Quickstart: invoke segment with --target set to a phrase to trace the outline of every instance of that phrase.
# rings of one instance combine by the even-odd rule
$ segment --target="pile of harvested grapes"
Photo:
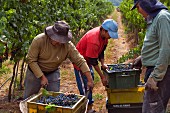
[[[131,70],[132,68],[131,69],[132,65],[130,64],[115,64],[111,65],[108,65],[109,71],[113,71],[118,72]]]
[[[77,95],[73,94],[66,94],[68,95],[64,94],[60,94],[57,96],[41,96],[39,100],[35,101],[38,103],[47,104],[54,104],[58,106],[71,107],[78,102],[79,99]]]

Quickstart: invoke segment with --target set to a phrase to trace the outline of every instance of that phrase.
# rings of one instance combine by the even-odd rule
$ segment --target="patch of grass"
[[[100,77],[94,68],[93,67],[94,73],[94,84],[96,84],[101,81]],[[99,66],[100,68],[100,65]]]
[[[116,6],[110,15],[108,15],[108,18],[112,18],[113,20],[117,21],[118,16],[117,12],[118,13],[116,10]]]
[[[60,71],[62,77],[63,76],[67,76],[69,72],[68,71],[68,70],[61,69],[63,70]]]
[[[73,71],[69,71],[70,78],[71,77],[75,77],[74,70]]]
[[[4,62],[2,63],[7,66],[15,64],[14,63],[14,61],[8,60],[7,60]]]
[[[15,99],[19,99],[23,97],[23,91],[21,90],[15,90],[15,94],[13,98]]]
[[[61,68],[60,71],[61,80],[64,80],[68,78],[73,79],[74,76],[75,78],[74,70],[67,69],[63,68]]]
[[[114,48],[113,41],[112,39],[108,41],[108,45],[105,52],[105,59],[112,59],[112,57],[113,55],[112,56],[113,53],[109,51],[113,51],[112,48]]]
[[[101,77],[97,74],[95,74],[94,77],[94,84],[96,84],[101,81],[100,78]]]
[[[0,76],[4,75],[2,74],[7,74],[11,73],[10,67],[9,69],[6,65],[2,65],[2,68],[0,70]]]
[[[112,14],[113,15],[113,19],[116,21],[117,21],[118,18],[118,12],[115,9]],[[115,8],[116,9],[116,8]]]
[[[99,93],[96,94],[93,96],[94,100],[102,100],[104,98],[102,94],[97,94]]]

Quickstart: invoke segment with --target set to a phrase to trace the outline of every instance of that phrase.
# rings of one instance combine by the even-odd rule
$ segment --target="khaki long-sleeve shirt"
[[[46,72],[54,71],[55,70],[59,67],[62,62],[68,58],[70,59],[70,61],[77,65],[82,71],[83,73],[89,71],[90,71],[86,62],[84,58],[79,53],[72,42],[70,41],[67,43],[55,45],[55,46],[51,44],[50,39],[45,33],[42,33],[40,34],[34,38],[29,49],[27,57],[27,62],[33,72],[38,79],[40,77],[44,74],[43,71]]]

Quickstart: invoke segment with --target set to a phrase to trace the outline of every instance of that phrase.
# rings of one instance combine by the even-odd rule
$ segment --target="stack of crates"
[[[111,65],[108,65],[109,69],[110,70],[103,70],[104,75],[106,76],[108,81],[108,85],[106,88],[107,93],[106,108],[108,109],[108,113],[142,113],[142,107],[144,91],[144,87],[140,85],[139,86],[140,80],[140,70],[138,69],[132,69],[130,68],[130,64],[115,64]]]

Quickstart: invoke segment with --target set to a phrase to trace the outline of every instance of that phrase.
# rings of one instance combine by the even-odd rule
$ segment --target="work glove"
[[[149,77],[146,83],[145,84],[145,88],[146,90],[149,89],[153,89],[151,90],[157,91],[158,89],[157,85],[157,81],[154,80],[153,77]]]
[[[142,64],[141,60],[141,56],[137,57],[133,62],[131,68],[140,69],[141,71]]]

